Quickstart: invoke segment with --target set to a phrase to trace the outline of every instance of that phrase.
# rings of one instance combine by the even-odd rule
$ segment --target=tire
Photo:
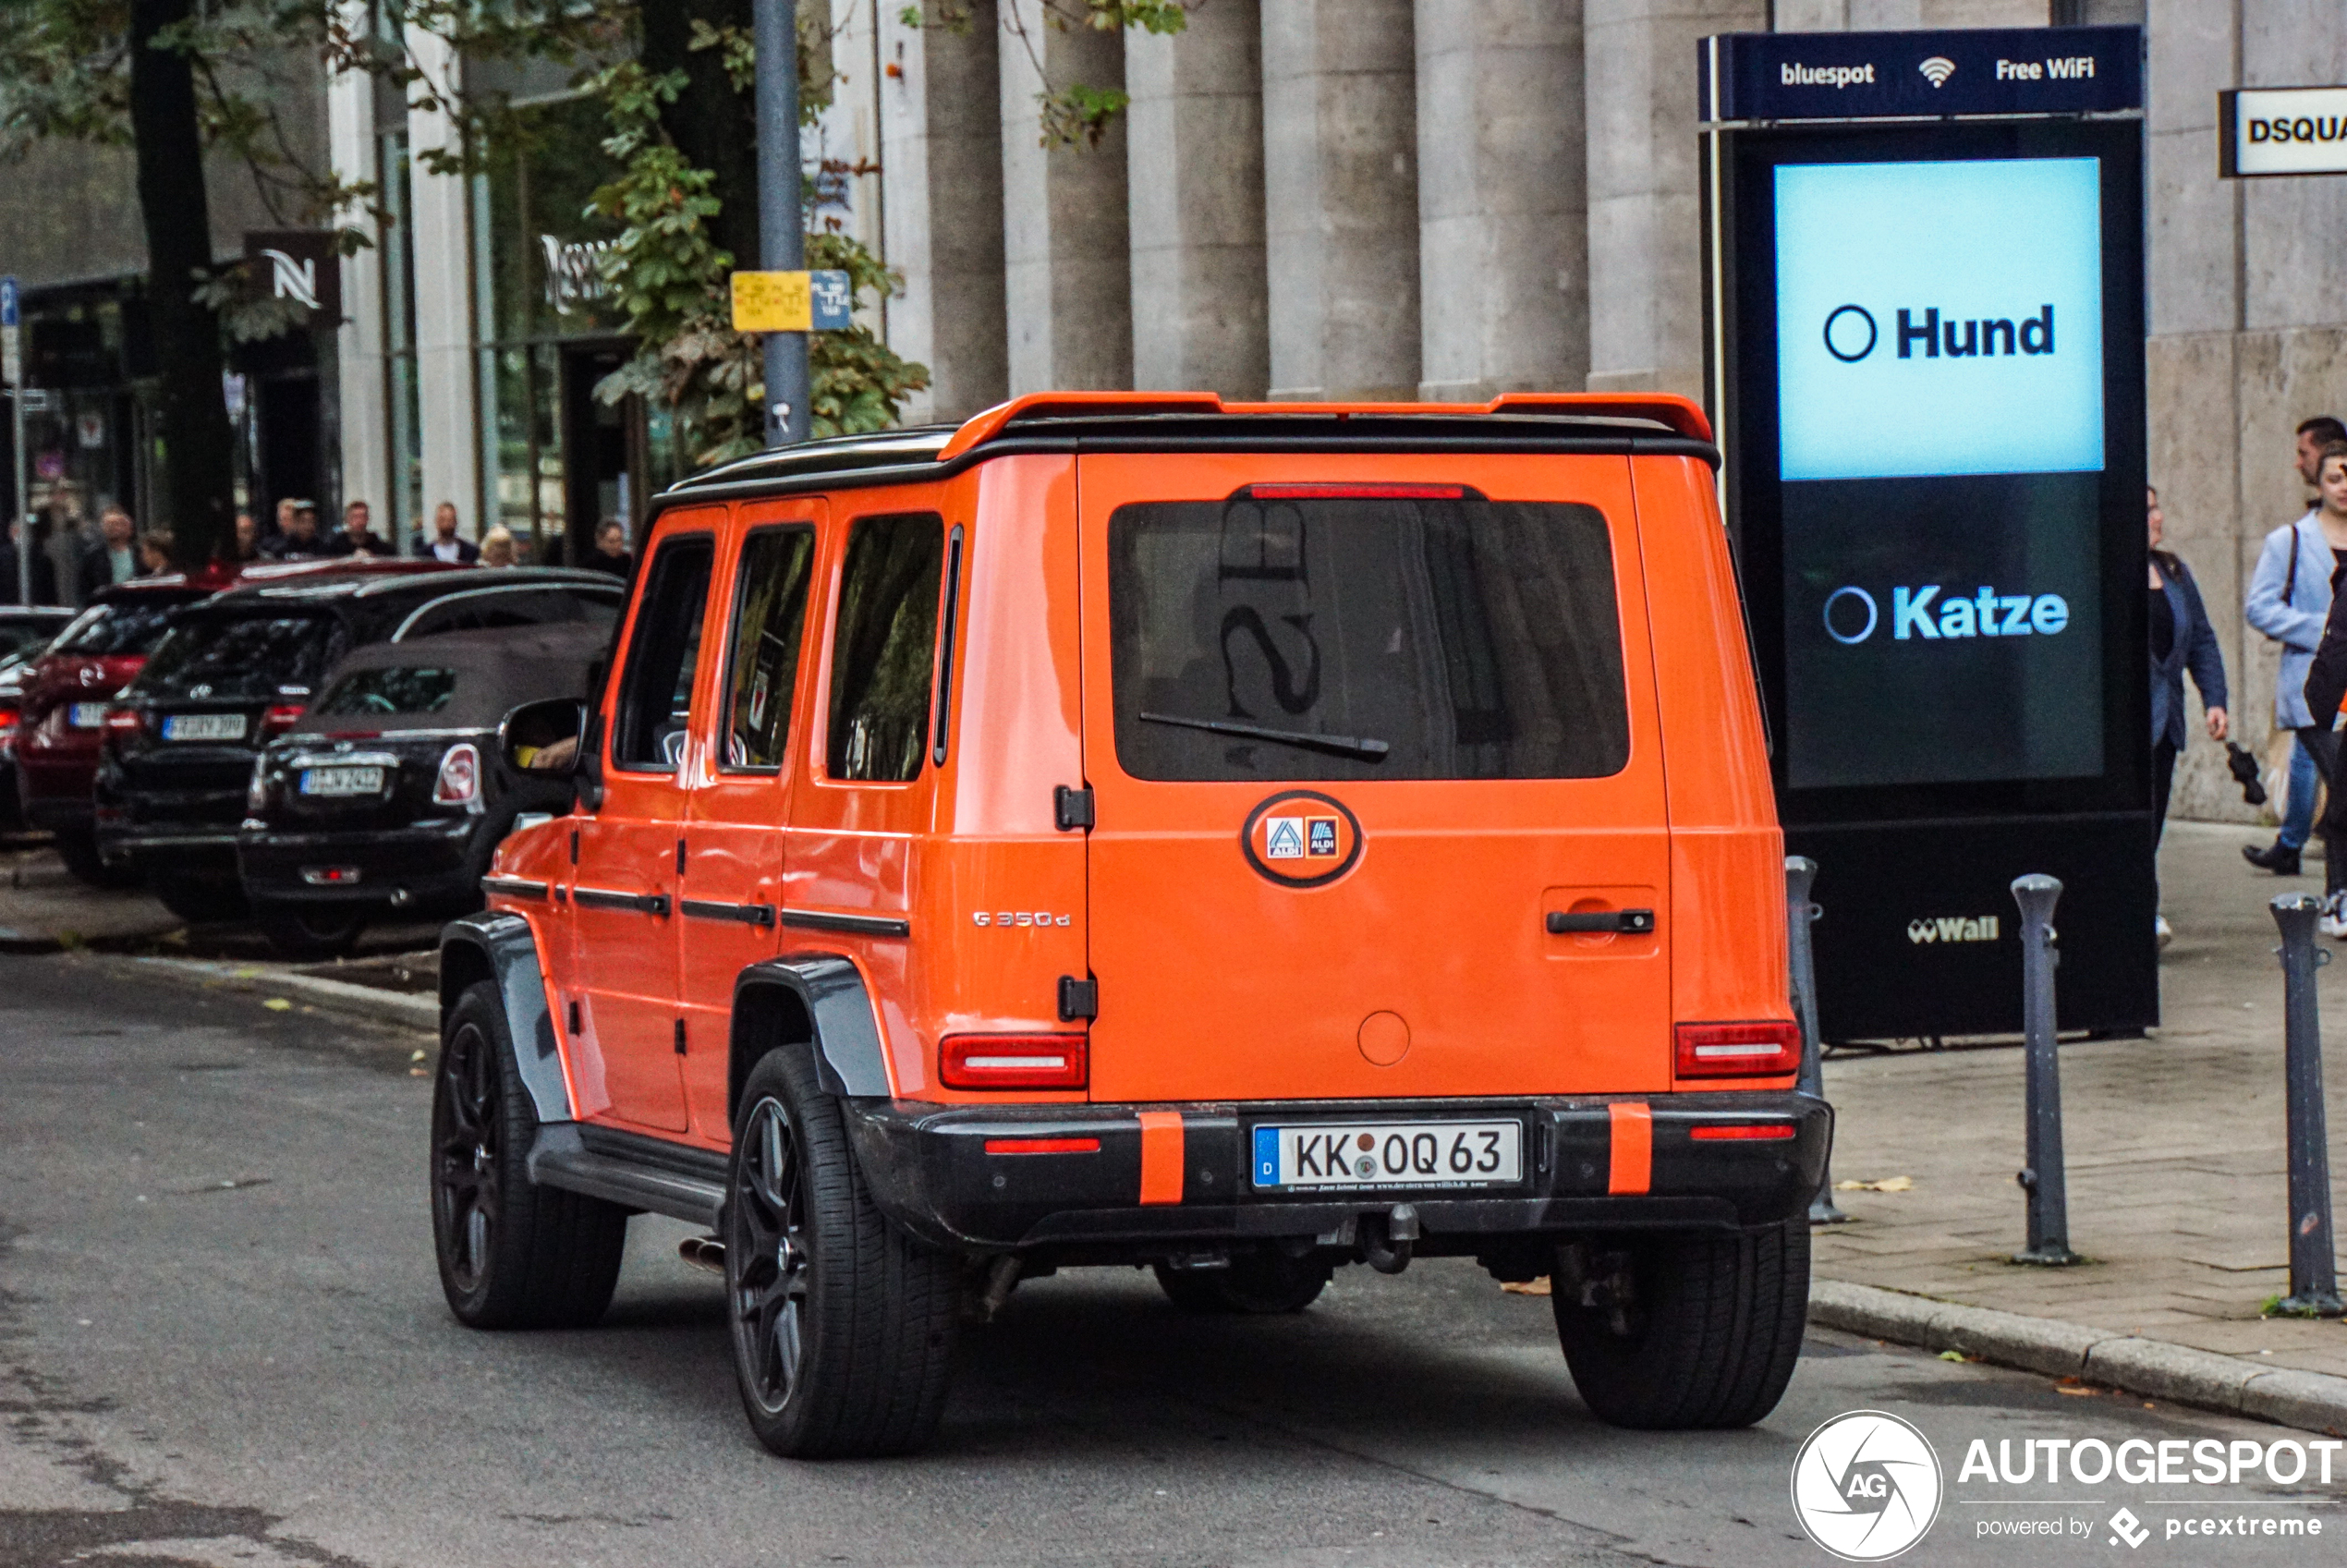
[[[730,1343],[744,1411],[760,1443],[780,1456],[806,1459],[866,1457],[910,1453],[929,1441],[942,1415],[959,1313],[961,1270],[955,1258],[922,1246],[882,1219],[854,1160],[838,1101],[820,1089],[809,1056],[788,1048],[770,1052],[754,1066],[742,1090],[724,1222]]]
[[[215,923],[244,918],[249,912],[249,906],[239,884],[233,876],[212,877],[179,874],[158,874],[152,879],[152,891],[172,914],[191,924]]]
[[[1332,1276],[1329,1263],[1312,1258],[1295,1259],[1274,1251],[1234,1257],[1227,1269],[1210,1270],[1174,1270],[1161,1264],[1154,1269],[1160,1287],[1176,1306],[1188,1312],[1277,1315],[1300,1312],[1319,1297]]]
[[[529,1177],[526,1160],[538,1123],[515,1062],[507,1024],[495,983],[482,980],[467,989],[449,1015],[435,1079],[432,1121],[432,1206],[435,1250],[444,1294],[454,1316],[468,1326],[482,1330],[583,1327],[600,1319],[614,1290],[626,1238],[627,1210],[609,1202],[535,1184]]]
[[[1632,1288],[1622,1328],[1605,1309],[1584,1307],[1561,1287],[1551,1298],[1560,1341],[1577,1390],[1592,1413],[1611,1425],[1640,1429],[1729,1428],[1750,1426],[1775,1408],[1794,1369],[1805,1330],[1809,1281],[1810,1233],[1805,1215],[1776,1224],[1736,1233],[1664,1233],[1614,1242],[1630,1258]]]
[[[348,954],[367,926],[369,911],[347,906],[321,906],[299,903],[255,901],[252,906],[253,919],[274,950],[284,958],[301,960],[322,960]]]
[[[138,886],[142,878],[134,867],[109,867],[100,857],[93,834],[84,830],[60,830],[55,836],[55,848],[68,873],[86,885],[107,889],[125,889]]]

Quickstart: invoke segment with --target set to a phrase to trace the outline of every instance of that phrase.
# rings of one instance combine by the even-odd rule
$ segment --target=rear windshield
[[[1168,781],[1581,778],[1618,772],[1629,754],[1620,631],[1607,524],[1596,507],[1572,503],[1493,503],[1459,487],[1311,487],[1320,493],[1295,495],[1267,484],[1218,502],[1130,504],[1112,515],[1109,547],[1112,669],[1117,759],[1130,776]]]
[[[52,653],[85,656],[133,656],[152,653],[185,604],[112,603],[91,607],[67,627],[51,650]]]
[[[459,672],[446,668],[385,667],[353,671],[335,683],[311,711],[322,716],[398,716],[428,714],[444,711],[455,696]]]
[[[347,635],[335,618],[319,615],[202,615],[183,619],[152,654],[136,684],[140,690],[159,696],[259,699],[286,694],[287,687],[306,694],[347,650]]]

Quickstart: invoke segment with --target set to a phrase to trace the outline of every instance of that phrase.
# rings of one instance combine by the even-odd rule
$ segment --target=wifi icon
[[[1957,68],[1954,62],[1943,56],[1934,55],[1922,61],[1917,68],[1935,89],[1941,87],[1947,79],[1954,74]]]

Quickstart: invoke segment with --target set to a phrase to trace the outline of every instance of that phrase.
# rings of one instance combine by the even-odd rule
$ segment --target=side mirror
[[[508,711],[498,727],[498,747],[502,760],[516,777],[525,780],[568,780],[580,773],[580,744],[586,726],[587,706],[576,699],[557,698],[525,703]]]

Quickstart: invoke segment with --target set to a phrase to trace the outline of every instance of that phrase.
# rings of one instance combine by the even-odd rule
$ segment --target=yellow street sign
[[[736,331],[748,333],[806,332],[812,330],[812,304],[809,272],[802,271],[742,271],[731,274],[732,325]]]

